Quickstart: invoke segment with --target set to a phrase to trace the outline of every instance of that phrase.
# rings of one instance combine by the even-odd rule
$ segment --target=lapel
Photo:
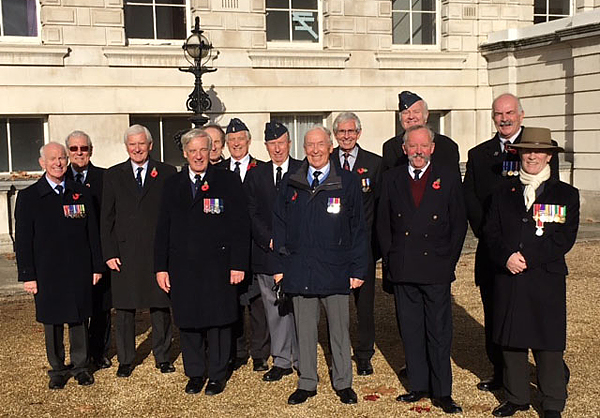
[[[486,153],[491,160],[498,161],[502,161],[504,158],[501,147],[498,132],[495,135],[486,147]]]
[[[155,161],[151,159],[149,159],[145,177],[143,184],[142,192],[140,197],[143,198],[148,192],[152,186],[156,181],[157,177],[161,175],[157,168],[157,165]]]
[[[140,194],[138,184],[134,176],[131,161],[129,158],[128,160],[121,164],[121,182],[126,188],[130,190],[131,195],[135,197],[136,200],[139,200]]]
[[[357,155],[354,166],[353,165],[352,172],[358,174],[357,170],[360,168],[364,168],[366,166],[365,159],[365,154],[358,144],[356,146],[358,150]]]
[[[415,211],[415,206],[414,202],[410,188],[410,182],[412,179],[409,174],[407,165],[402,165],[400,169],[400,175],[394,179],[394,186],[398,194],[398,195],[402,197],[401,201],[406,203],[406,208],[409,209],[411,216]]]
[[[211,193],[211,188],[214,184],[214,177],[215,169],[209,165],[204,176],[199,189],[192,203],[192,207],[193,206],[200,202]],[[187,180],[189,195],[188,194],[190,201],[192,196],[189,177]],[[208,189],[203,192],[202,187],[206,183]]]
[[[180,177],[178,184],[179,184],[179,194],[181,201],[187,207],[191,206],[194,203],[192,199],[192,193],[190,181],[189,176],[189,172],[187,166],[182,169],[182,171],[178,174]]]
[[[52,193],[56,194],[46,179],[45,176],[46,173],[44,172],[41,178],[37,181],[36,186],[40,197],[43,197],[51,193]]]

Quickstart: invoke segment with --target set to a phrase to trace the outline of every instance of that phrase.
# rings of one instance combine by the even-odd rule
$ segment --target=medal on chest
[[[566,212],[567,208],[563,205],[547,204],[533,204],[533,218],[535,221],[536,230],[535,234],[538,236],[542,236],[544,232],[543,228],[545,223],[566,223]]]
[[[333,198],[328,198],[327,211],[328,213],[337,214],[340,212],[341,206],[341,198],[337,198],[335,197]]]
[[[362,189],[361,187],[362,192],[368,192],[371,190],[370,185],[370,179],[368,178],[363,178],[361,179]]]
[[[517,161],[505,160],[504,162],[503,160],[502,172],[502,176],[510,176],[508,177],[517,176],[519,173],[519,161]]]
[[[203,207],[204,213],[211,214],[220,214],[224,212],[224,206],[223,199],[217,198],[204,198],[203,203]]]
[[[83,204],[75,204],[71,205],[63,205],[63,209],[64,215],[67,218],[71,218],[75,219],[80,218],[85,218],[86,216],[85,205]]]

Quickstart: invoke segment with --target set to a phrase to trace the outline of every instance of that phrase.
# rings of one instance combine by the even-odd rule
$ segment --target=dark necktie
[[[75,177],[75,181],[81,184],[83,184],[83,174],[81,173],[77,173]]]
[[[415,169],[414,172],[414,179],[415,181],[419,180],[421,172],[421,170],[419,169]]]
[[[240,162],[238,161],[235,162],[235,167],[233,171],[237,174],[240,175]]]
[[[60,185],[55,186],[55,190],[57,191],[58,195],[62,196],[63,194],[63,186],[59,184]]]
[[[140,189],[140,191],[143,187],[142,179],[141,174],[143,170],[143,167],[138,167],[137,170],[136,180]]]
[[[282,178],[282,169],[281,167],[277,167],[276,169],[276,173],[275,184],[277,190],[279,190],[280,183]]]
[[[319,171],[315,171],[313,174],[314,179],[311,185],[311,190],[315,190],[318,185],[319,185],[319,181],[318,177],[323,173]]]
[[[347,152],[343,154],[344,158],[343,167],[344,170],[346,170],[350,171],[350,166],[348,160],[349,152],[348,154]]]
[[[197,194],[199,189],[200,189],[201,178],[202,177],[198,174],[195,175],[195,180],[193,184],[193,197],[195,198]]]

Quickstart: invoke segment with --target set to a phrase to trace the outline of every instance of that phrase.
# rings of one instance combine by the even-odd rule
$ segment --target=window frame
[[[191,0],[184,0],[185,16],[186,21],[184,22],[185,30],[185,34],[183,39],[174,39],[150,38],[131,38],[127,37],[126,21],[125,16],[123,26],[125,33],[127,44],[134,45],[181,45],[191,34],[191,30],[193,25],[192,21]],[[132,3],[137,6],[144,6],[151,7],[153,11],[154,36],[156,36],[156,12],[155,14],[156,3],[162,4],[160,0],[152,0],[151,6],[147,3],[141,3],[134,0],[132,1],[123,1],[123,8],[124,16],[127,5]],[[163,4],[166,6],[174,6],[176,5]]]
[[[37,170],[27,170],[15,169],[13,166],[13,160],[12,147],[10,123],[11,120],[20,119],[39,119],[42,121],[43,141],[43,146],[49,142],[48,137],[49,139],[48,117],[45,115],[42,116],[38,115],[10,115],[0,114],[0,119],[6,119],[7,123],[7,132],[6,130],[7,142],[8,171],[0,171],[0,175],[9,175],[21,171],[33,174],[41,174],[45,171],[38,165]],[[35,157],[39,157],[39,153]]]
[[[418,12],[402,10],[394,10],[393,7],[394,0],[392,0],[391,3],[392,10],[391,11],[392,15],[390,19],[392,20],[392,50],[410,49],[423,50],[441,50],[441,0],[435,0],[435,12]],[[413,40],[412,29],[410,29],[410,34],[411,44],[400,44],[394,43],[394,39],[393,30],[394,32],[393,23],[394,13],[408,13],[410,18],[410,28],[412,28],[413,22],[413,13],[424,14],[435,14],[435,43],[431,44],[413,44],[412,41]],[[412,0],[409,0],[409,4],[412,10]]]
[[[533,9],[534,13],[533,14],[533,24],[535,25],[548,22],[559,19],[573,16],[573,1],[567,0],[569,4],[569,15],[565,15],[549,14],[550,8],[550,0],[545,0],[546,5],[544,14],[535,14],[535,2],[534,0]],[[546,21],[535,23],[535,17],[544,17]],[[550,20],[550,17],[554,17],[555,19]]]
[[[275,120],[281,123],[290,129],[287,123],[281,121],[282,117],[293,117],[293,131],[296,136],[295,138],[291,138],[290,156],[297,159],[301,160],[305,158],[305,155],[303,147],[303,137],[298,137],[298,116],[313,116],[321,119],[320,125],[327,126],[327,121],[331,112],[273,112],[269,114],[271,120]]]
[[[292,0],[288,0],[289,9],[273,8],[266,8],[266,0],[265,1],[265,36],[267,35],[268,29],[266,21],[267,13],[270,11],[280,11],[285,10],[289,12],[290,16],[290,40],[285,41],[283,40],[266,41],[267,49],[288,49],[292,47],[295,49],[305,49],[310,50],[319,49],[323,49],[323,27],[324,21],[322,0],[317,0],[318,35],[319,37],[318,42],[294,41],[291,39],[292,35],[292,24],[291,14],[292,10],[296,10],[301,11],[310,9],[292,9]]]
[[[41,44],[41,29],[42,31],[40,12],[41,14],[41,6],[39,0],[35,0],[36,8],[36,28],[37,36],[23,36],[3,35],[4,27],[3,23],[2,2],[6,1],[8,0],[0,0],[0,44],[5,43],[16,43],[37,44]]]

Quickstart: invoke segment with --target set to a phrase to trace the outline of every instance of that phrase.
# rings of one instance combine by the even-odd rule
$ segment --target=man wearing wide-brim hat
[[[532,350],[536,365],[537,379],[545,418],[559,417],[565,405],[567,377],[563,362],[563,354],[566,344],[566,288],[565,279],[568,272],[564,256],[574,245],[579,223],[579,194],[577,189],[550,176],[549,163],[554,152],[563,152],[562,148],[552,143],[550,130],[543,128],[524,128],[521,142],[510,146],[518,150],[521,164],[518,177],[504,184],[494,192],[483,230],[490,257],[494,265],[494,292],[493,341],[502,347],[504,363],[503,383],[506,400],[493,410],[493,415],[504,417],[529,408],[530,401],[528,351]]]

